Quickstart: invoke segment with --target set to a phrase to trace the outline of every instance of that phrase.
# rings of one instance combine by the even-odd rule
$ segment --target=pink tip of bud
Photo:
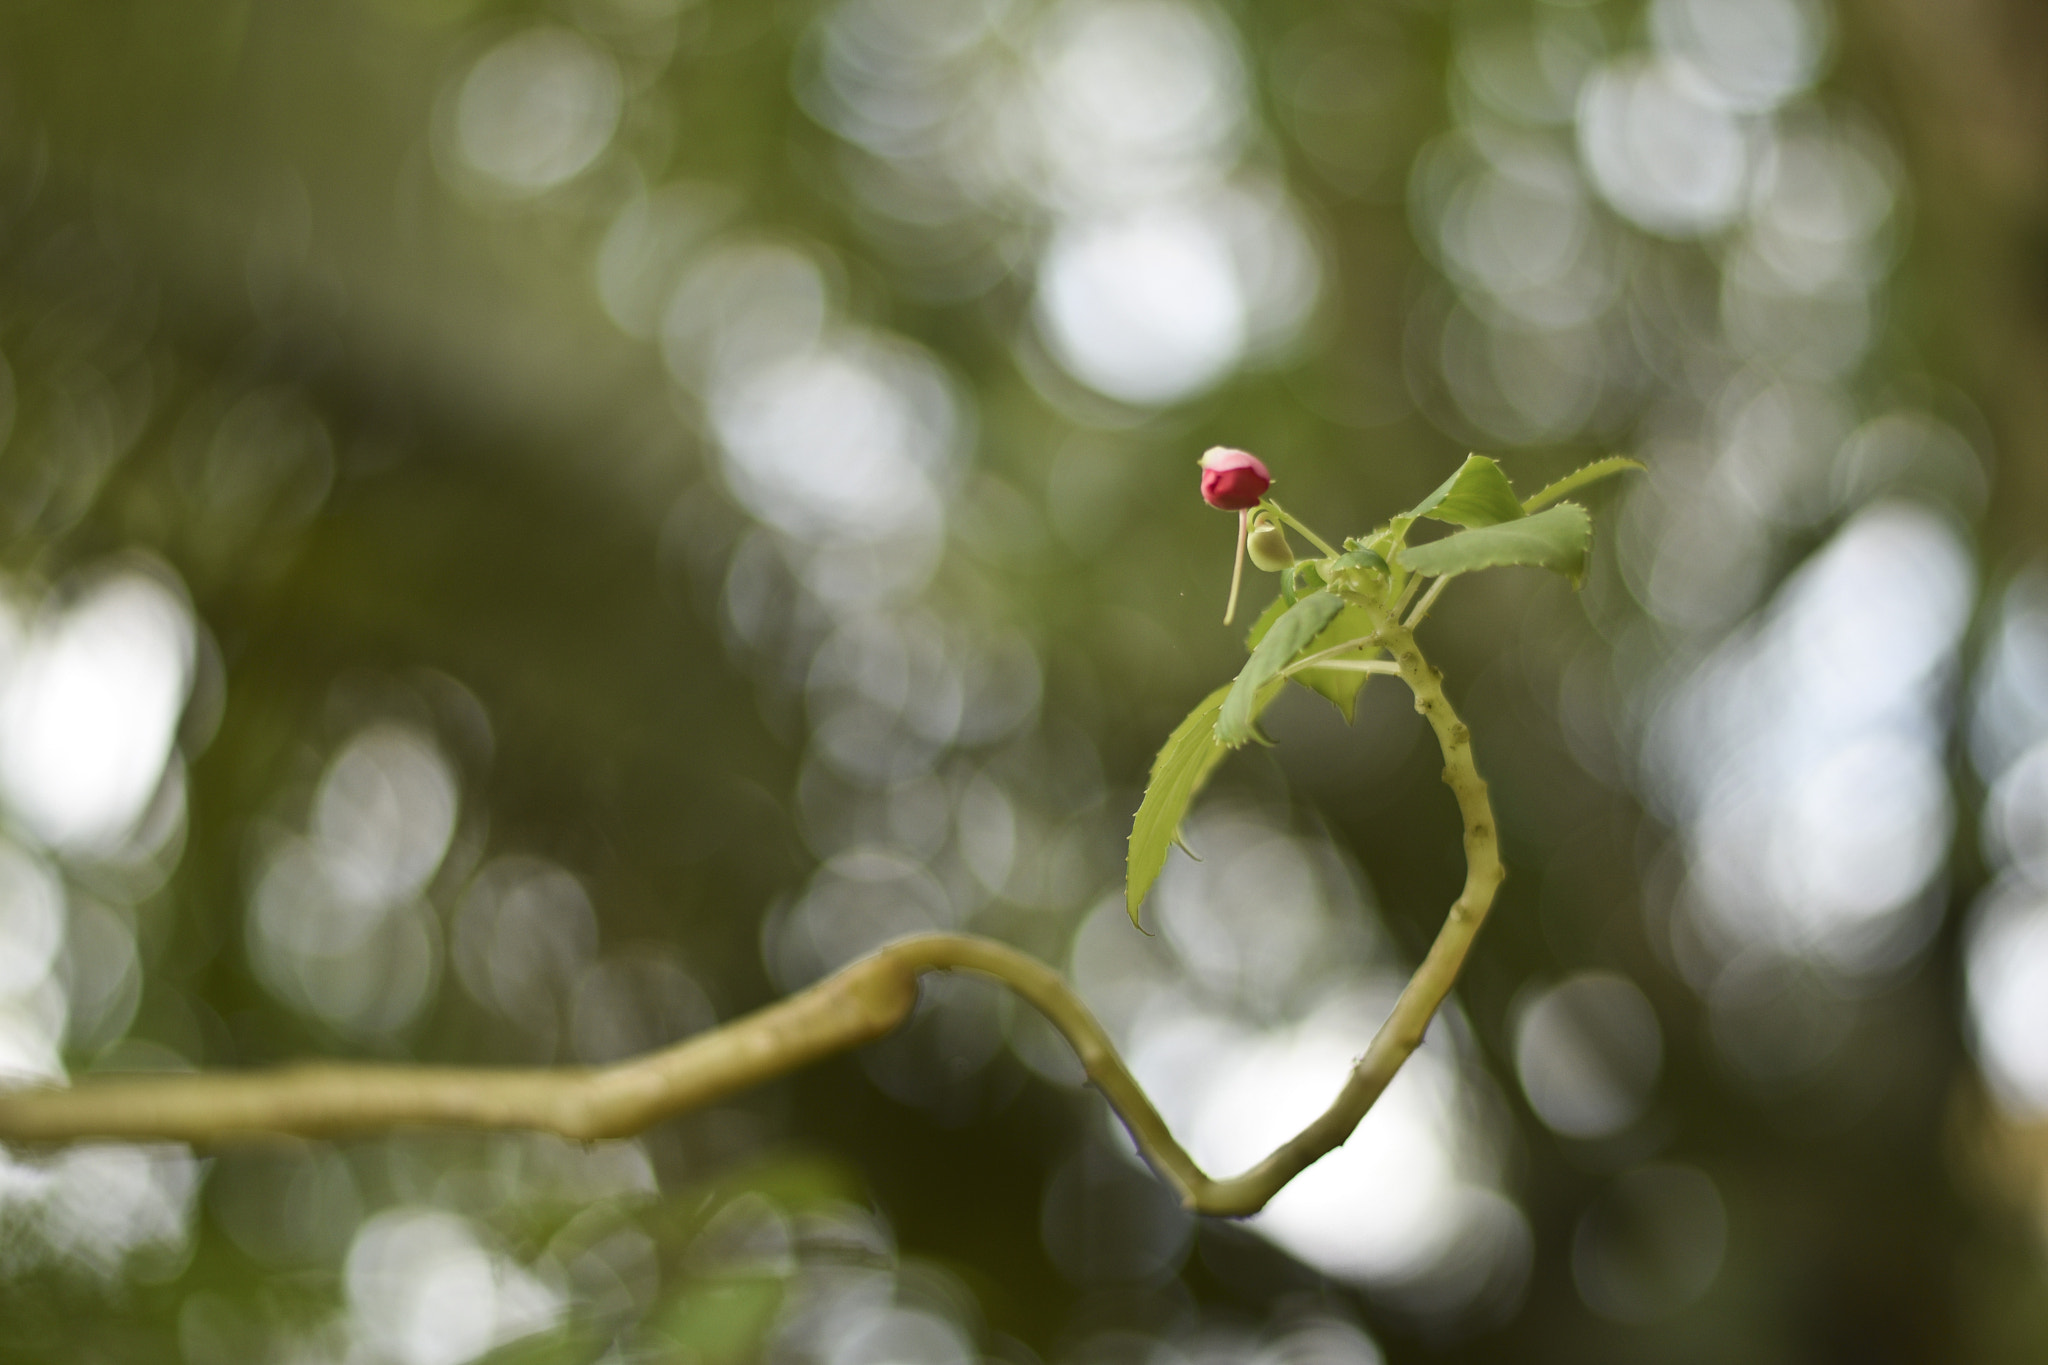
[[[1216,446],[1205,452],[1198,462],[1203,471],[1201,482],[1201,495],[1209,504],[1222,510],[1241,511],[1256,506],[1273,482],[1270,472],[1258,458],[1244,451]]]

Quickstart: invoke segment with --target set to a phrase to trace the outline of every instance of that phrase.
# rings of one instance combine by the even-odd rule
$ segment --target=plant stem
[[[1377,634],[1368,634],[1304,657],[1289,665],[1282,673],[1283,677],[1319,664],[1323,661],[1362,648],[1379,649],[1383,647]]]
[[[1399,620],[1425,580],[1421,575],[1415,575],[1408,579],[1399,598],[1386,613],[1392,619]]]
[[[1287,512],[1274,500],[1268,497],[1261,500],[1262,504],[1278,518],[1296,530],[1317,547],[1325,557],[1336,558],[1339,552],[1304,523]]]
[[[1456,979],[1504,875],[1487,789],[1474,764],[1469,737],[1406,627],[1384,621],[1377,630],[1444,752],[1445,774],[1463,819],[1467,877],[1434,942],[1330,1108],[1249,1172],[1220,1181],[1205,1174],[1177,1141],[1085,1003],[1050,967],[1004,944],[970,935],[928,934],[897,940],[781,1002],[656,1052],[605,1067],[505,1070],[326,1063],[269,1071],[89,1079],[70,1089],[39,1088],[0,1093],[0,1140],[35,1143],[98,1139],[182,1141],[211,1146],[275,1135],[315,1137],[411,1126],[536,1129],[583,1141],[628,1137],[653,1124],[889,1033],[906,1019],[916,1003],[918,978],[928,971],[965,970],[997,979],[1035,1006],[1073,1046],[1087,1076],[1115,1110],[1148,1162],[1194,1212],[1239,1218],[1256,1212],[1301,1171],[1346,1140],[1416,1046]]]
[[[1226,626],[1232,623],[1239,596],[1243,568],[1248,540],[1250,513],[1248,509],[1240,511],[1237,545],[1230,591],[1223,622]]]
[[[1231,1180],[1208,1183],[1190,1203],[1202,1212],[1241,1216],[1257,1211],[1298,1173],[1347,1139],[1422,1040],[1427,1027],[1451,990],[1504,877],[1495,822],[1486,787],[1473,759],[1469,729],[1458,719],[1441,687],[1441,674],[1425,661],[1410,631],[1389,621],[1378,629],[1415,698],[1415,705],[1436,735],[1445,760],[1443,776],[1458,805],[1464,829],[1466,881],[1431,946],[1330,1108],[1252,1169]]]
[[[966,970],[996,978],[1040,1010],[1074,1048],[1090,1080],[1109,1100],[1153,1165],[1183,1196],[1207,1183],[1118,1055],[1107,1033],[1072,989],[1051,968],[1007,945],[973,935],[925,934],[890,943],[794,996],[660,1051],[602,1068],[468,1069],[366,1064],[318,1064],[263,1071],[88,1079],[72,1089],[38,1088],[0,1093],[0,1139],[45,1144],[89,1138],[184,1141],[211,1146],[263,1137],[323,1137],[398,1127],[525,1128],[584,1142],[629,1137],[676,1113],[703,1106],[821,1058],[882,1037],[904,1022],[916,1004],[918,977],[934,970]]]
[[[1398,666],[1383,660],[1364,661],[1326,660],[1320,663],[1294,665],[1283,671],[1281,677],[1291,677],[1298,673],[1315,669],[1371,674],[1398,675]]]
[[[1426,617],[1431,608],[1446,586],[1458,575],[1453,572],[1436,579],[1403,625],[1405,629],[1412,632]]]

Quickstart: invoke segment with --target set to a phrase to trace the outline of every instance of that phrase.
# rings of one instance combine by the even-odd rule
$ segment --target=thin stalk
[[[1237,545],[1230,591],[1223,622],[1226,626],[1232,623],[1239,596],[1243,568],[1248,541],[1250,512],[1246,509],[1240,511]]]
[[[1412,633],[1426,617],[1431,608],[1446,586],[1458,575],[1452,572],[1436,579],[1406,621],[1403,628]]]
[[[1398,675],[1399,669],[1397,665],[1382,660],[1366,661],[1326,660],[1320,663],[1295,665],[1283,670],[1281,677],[1291,677],[1298,673],[1313,670],[1328,670],[1369,674]]]
[[[1378,649],[1384,647],[1377,634],[1368,634],[1304,657],[1298,660],[1283,671],[1283,676],[1320,664],[1324,660],[1362,648]]]
[[[1444,778],[1461,810],[1467,871],[1465,883],[1432,944],[1331,1107],[1263,1161],[1239,1177],[1206,1185],[1191,1206],[1208,1213],[1242,1217],[1258,1210],[1301,1171],[1346,1140],[1422,1040],[1427,1027],[1452,988],[1505,875],[1487,788],[1474,763],[1468,729],[1457,717],[1441,687],[1441,675],[1426,662],[1407,628],[1389,623],[1379,629],[1414,696],[1416,707],[1434,731],[1445,759]]]
[[[1419,575],[1413,575],[1407,581],[1400,596],[1387,613],[1393,620],[1400,620],[1408,605],[1412,601],[1425,579]]]
[[[1325,557],[1334,558],[1340,553],[1304,523],[1286,511],[1274,500],[1268,497],[1262,500],[1262,505],[1282,521],[1295,529],[1319,549]]]
[[[321,1137],[416,1126],[536,1129],[581,1142],[619,1138],[891,1032],[912,1013],[923,973],[963,970],[996,979],[1035,1006],[1072,1045],[1088,1078],[1109,1102],[1152,1167],[1192,1211],[1235,1218],[1254,1214],[1302,1170],[1346,1140],[1413,1050],[1453,985],[1504,876],[1488,793],[1473,761],[1469,737],[1406,627],[1384,622],[1377,629],[1439,742],[1464,829],[1466,883],[1426,954],[1330,1108],[1252,1169],[1227,1180],[1208,1177],[1177,1141],[1102,1027],[1071,987],[1046,965],[1002,943],[969,935],[927,934],[894,941],[791,997],[665,1049],[605,1067],[507,1070],[328,1063],[267,1071],[91,1078],[72,1088],[32,1088],[0,1093],[0,1141],[48,1144],[89,1139],[180,1141],[213,1146],[271,1136]]]

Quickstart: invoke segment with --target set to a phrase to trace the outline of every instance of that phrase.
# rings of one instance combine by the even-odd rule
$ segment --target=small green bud
[[[1262,514],[1254,521],[1247,540],[1247,553],[1256,567],[1266,572],[1277,572],[1285,569],[1294,563],[1294,556],[1282,528]]]

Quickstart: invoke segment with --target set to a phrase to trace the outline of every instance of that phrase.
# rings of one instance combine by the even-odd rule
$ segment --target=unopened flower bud
[[[1278,572],[1292,565],[1295,559],[1282,527],[1262,515],[1255,519],[1248,536],[1246,548],[1248,556],[1254,565],[1263,571]]]
[[[1204,453],[1199,462],[1202,469],[1201,494],[1210,505],[1223,510],[1244,511],[1257,505],[1273,482],[1270,472],[1261,460],[1247,452],[1217,446]]]

